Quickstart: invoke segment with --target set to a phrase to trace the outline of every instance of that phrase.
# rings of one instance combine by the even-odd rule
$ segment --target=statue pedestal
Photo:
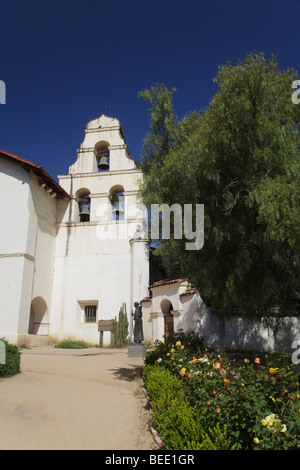
[[[137,343],[133,342],[128,347],[128,357],[142,357],[146,356],[147,352],[147,348],[146,348],[145,344],[141,343]]]

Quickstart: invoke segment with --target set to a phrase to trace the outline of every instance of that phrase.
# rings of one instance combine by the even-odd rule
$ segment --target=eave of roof
[[[43,182],[56,193],[58,197],[63,198],[63,197],[70,198],[69,194],[44,170],[41,166],[23,158],[0,149],[0,157],[4,158],[10,161],[12,161],[20,165],[27,171],[31,171],[39,177],[40,177]]]
[[[152,297],[148,296],[144,298],[139,302],[145,302],[152,301]]]
[[[158,287],[169,284],[173,284],[177,283],[181,284],[183,282],[187,281],[187,279],[164,279],[153,283],[150,287],[151,288]]]
[[[198,292],[196,288],[189,288],[187,289],[182,293],[178,295],[181,297],[184,296],[197,294]]]

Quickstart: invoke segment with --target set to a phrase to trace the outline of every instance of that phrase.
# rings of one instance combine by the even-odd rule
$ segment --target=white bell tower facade
[[[134,302],[139,301],[148,295],[149,277],[149,247],[146,224],[147,218],[142,206],[138,207],[137,196],[142,174],[132,159],[124,137],[124,133],[118,119],[104,115],[87,123],[85,130],[85,137],[77,152],[77,160],[69,168],[69,174],[59,176],[59,184],[70,196],[70,201],[61,201],[58,207],[58,213],[52,306],[51,313],[50,334],[55,340],[70,337],[78,338],[95,343],[99,342],[98,321],[113,319],[118,316],[119,309],[125,302],[129,322]],[[105,333],[103,342],[109,344],[109,333]]]

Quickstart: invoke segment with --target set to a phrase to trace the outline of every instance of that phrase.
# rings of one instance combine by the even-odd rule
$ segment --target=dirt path
[[[23,351],[21,358],[21,373],[13,377],[0,380],[0,449],[7,450],[74,450],[152,450],[158,448],[148,428],[149,414],[145,407],[146,401],[140,386],[139,373],[143,360],[139,358],[127,358],[127,350],[96,350],[66,351],[44,346]]]

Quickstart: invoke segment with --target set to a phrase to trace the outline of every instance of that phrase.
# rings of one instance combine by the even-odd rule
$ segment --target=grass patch
[[[84,349],[92,347],[97,347],[96,345],[88,343],[82,340],[76,340],[68,339],[64,339],[56,344],[54,347],[56,348],[67,349]]]

